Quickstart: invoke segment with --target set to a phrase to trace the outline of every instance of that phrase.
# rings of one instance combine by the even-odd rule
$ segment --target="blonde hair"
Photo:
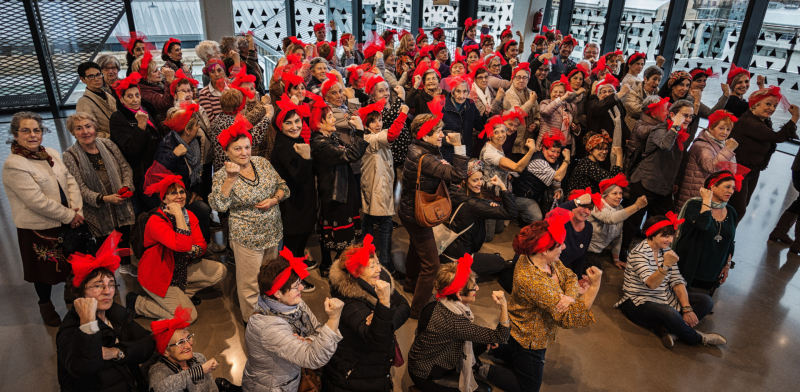
[[[78,121],[89,120],[97,131],[98,123],[96,118],[93,114],[86,112],[76,112],[67,118],[66,125],[68,131],[74,136],[74,132],[75,124]]]
[[[406,34],[399,42],[397,47],[396,52],[400,54],[405,54],[411,51],[414,47],[413,38],[411,34]],[[384,55],[385,58],[385,52]]]
[[[143,56],[139,56],[132,64],[131,67],[131,71],[134,72],[139,72],[143,58]],[[149,62],[147,71],[147,75],[148,75],[152,72],[154,72],[157,66],[156,63],[155,58]]]
[[[178,107],[171,107],[167,112],[166,116],[166,120],[170,120],[172,118],[185,112],[185,109]],[[192,129],[198,122],[198,114],[194,113],[189,120],[183,130],[179,131],[179,133],[183,132],[188,129]]]

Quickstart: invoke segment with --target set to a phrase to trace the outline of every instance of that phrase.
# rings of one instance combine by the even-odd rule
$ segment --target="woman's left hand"
[[[560,295],[560,299],[555,308],[558,313],[562,313],[566,312],[571,304],[575,302],[575,299],[569,296],[564,295],[562,294],[558,294]]]
[[[727,264],[723,267],[720,277],[720,285],[725,283],[729,274],[729,268]]]
[[[118,350],[120,349],[114,347],[110,348],[106,347],[102,347],[102,350],[103,360],[113,360],[119,358],[119,354],[118,353],[122,350]]]
[[[278,204],[277,200],[275,198],[271,197],[262,201],[255,205],[256,208],[261,210],[263,211],[267,211],[271,208]]]
[[[687,325],[692,328],[698,324],[699,322],[695,313],[693,312],[687,312],[682,315],[682,317]]]

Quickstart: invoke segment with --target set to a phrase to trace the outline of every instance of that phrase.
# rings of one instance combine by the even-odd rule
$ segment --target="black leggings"
[[[35,290],[39,299],[38,303],[43,304],[51,301],[51,294],[53,286],[47,283],[35,282],[34,285]]]
[[[312,232],[296,235],[284,235],[283,240],[284,244],[292,253],[296,257],[303,257],[307,243],[312,233]],[[325,253],[323,250],[323,258]]]

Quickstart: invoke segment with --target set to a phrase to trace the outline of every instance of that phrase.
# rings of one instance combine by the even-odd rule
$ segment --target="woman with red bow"
[[[164,45],[161,52],[161,59],[166,62],[164,66],[176,72],[181,69],[185,73],[191,74],[191,70],[188,64],[184,64],[182,61],[182,44],[180,40],[173,38],[169,38],[167,42]]]
[[[642,78],[639,76],[644,69],[646,61],[646,53],[635,52],[629,56],[623,65],[621,73],[622,77],[621,84],[632,84],[635,82],[641,82]]]
[[[600,192],[599,185],[601,181],[614,176],[622,172],[623,156],[621,147],[611,147],[612,143],[611,137],[605,133],[599,134],[590,134],[584,137],[587,156],[578,161],[570,177],[569,184],[569,190],[589,188],[595,193]],[[605,169],[604,164],[611,150],[615,151],[612,154],[615,160],[611,167],[610,171]]]
[[[587,101],[586,126],[582,139],[585,148],[585,141],[593,135],[607,133],[613,142],[607,147],[613,149],[608,163],[603,163],[602,167],[607,170],[618,159],[624,158],[623,149],[630,137],[630,130],[624,120],[626,116],[626,111],[623,101],[630,92],[630,85],[623,85],[618,91],[619,81],[608,72],[603,79],[594,83],[593,87],[595,94],[589,96]],[[583,149],[584,157],[589,156],[591,152]],[[622,160],[618,166],[622,167]]]
[[[226,276],[227,270],[218,262],[200,257],[206,253],[207,247],[197,216],[186,208],[188,196],[186,188],[179,175],[174,175],[156,161],[145,176],[144,186],[146,195],[157,195],[162,204],[152,215],[146,224],[143,241],[145,251],[139,262],[138,281],[148,295],[139,295],[134,292],[129,292],[126,297],[126,307],[137,314],[153,319],[172,318],[178,306],[192,309],[191,322],[195,321],[198,315],[195,306],[200,304],[201,300],[193,295],[201,289],[215,285]]]
[[[738,221],[743,219],[751,197],[756,188],[760,174],[768,165],[772,155],[776,150],[777,144],[785,142],[791,139],[797,139],[797,123],[800,119],[800,108],[789,103],[779,87],[771,86],[752,93],[749,98],[749,105],[750,109],[741,116],[734,126],[730,136],[738,142],[737,155],[737,162],[751,170],[749,174],[743,180],[742,189],[731,197],[730,204],[736,209]],[[791,119],[778,130],[774,132],[771,117],[779,107],[791,113]]]
[[[258,282],[258,298],[254,313],[246,329],[245,340],[248,355],[242,378],[243,389],[247,391],[269,392],[277,390],[296,391],[307,375],[300,376],[311,369],[319,369],[329,362],[343,336],[339,329],[344,303],[337,298],[325,298],[324,308],[329,320],[324,324],[320,323],[302,298],[303,284],[302,280],[309,275],[302,257],[294,257],[286,247],[274,258],[266,261],[260,268],[256,278]],[[312,370],[311,376],[319,383]]]
[[[434,285],[436,297],[425,306],[416,330],[416,334],[408,355],[408,371],[415,388],[424,392],[457,392],[462,391],[485,392],[492,390],[491,386],[482,380],[486,380],[506,391],[520,391],[514,372],[505,368],[481,362],[478,357],[490,347],[495,347],[509,340],[510,326],[508,307],[503,291],[491,292],[492,299],[500,309],[499,321],[494,329],[474,324],[475,315],[469,305],[475,302],[479,288],[476,282],[477,275],[471,270],[473,259],[469,254],[465,254],[456,261],[443,265],[436,274]]]
[[[152,55],[148,50],[143,56],[134,62],[132,69],[141,75],[141,80],[139,84],[140,93],[143,101],[150,103],[157,111],[155,115],[160,124],[165,120],[167,110],[174,106],[174,97],[170,92],[170,86],[175,78],[175,72],[171,69],[167,67],[158,67]],[[166,132],[159,124],[162,134]]]
[[[472,17],[468,17],[464,23],[464,29],[462,35],[462,48],[466,48],[468,46],[477,46],[478,44],[475,39],[477,34],[477,26],[481,21],[481,19],[473,19]]]
[[[642,157],[638,163],[634,160],[632,174],[630,178],[630,196],[632,201],[642,196],[646,196],[649,204],[643,209],[637,212],[625,222],[623,233],[622,252],[623,262],[626,253],[645,215],[651,216],[658,215],[663,215],[674,210],[673,195],[679,190],[676,182],[689,135],[687,129],[694,115],[692,103],[686,100],[680,100],[669,106],[667,123],[660,123],[651,131],[643,148]]]
[[[625,108],[626,115],[624,120],[629,130],[633,131],[636,123],[641,117],[644,110],[642,105],[645,99],[651,96],[658,94],[659,86],[663,77],[663,70],[655,66],[650,66],[643,72],[643,81],[630,84],[630,91],[625,96],[622,102]]]
[[[730,89],[730,95],[724,109],[733,113],[735,117],[740,117],[746,113],[749,109],[749,105],[748,100],[743,97],[749,91],[751,82],[751,73],[745,69],[737,66],[731,62],[731,67],[728,73],[726,82]],[[766,77],[759,75],[757,79],[758,90],[765,88],[765,83]]]
[[[680,258],[678,264],[687,285],[709,291],[712,296],[716,288],[725,283],[730,269],[733,265],[732,258],[734,251],[736,228],[736,212],[728,203],[732,195],[741,189],[741,182],[748,172],[747,168],[732,162],[721,162],[715,166],[720,170],[709,175],[699,192],[700,196],[689,199],[680,211],[679,219],[685,219],[676,240],[675,251]]]
[[[131,32],[129,36],[116,36],[117,39],[126,51],[126,62],[128,65],[128,69],[126,73],[126,77],[131,75],[133,71],[132,66],[136,59],[143,55],[145,51],[156,50],[155,45],[147,41],[147,36],[140,32]]]
[[[69,259],[73,272],[64,290],[73,291],[75,298],[72,309],[67,313],[56,336],[59,384],[63,390],[112,392],[119,391],[148,391],[148,384],[139,366],[150,359],[156,346],[149,332],[131,317],[123,306],[114,301],[118,286],[114,273],[120,265],[120,257],[129,255],[131,250],[117,248],[123,234],[114,231],[107,238],[94,256],[75,253]]]
[[[599,188],[604,208],[593,208],[591,216],[586,220],[592,224],[592,237],[586,257],[587,265],[602,269],[602,255],[609,247],[613,264],[620,269],[625,269],[625,262],[620,260],[623,222],[633,214],[647,205],[647,196],[641,196],[632,204],[624,208],[621,204],[623,199],[623,188],[628,187],[628,182],[624,174],[620,173],[612,177],[599,182]]]
[[[511,333],[507,344],[503,344],[488,353],[492,356],[502,360],[513,368],[520,391],[539,391],[542,383],[546,351],[549,345],[554,342],[559,328],[569,329],[587,326],[595,322],[591,309],[600,288],[602,271],[593,267],[588,270],[588,282],[580,283],[577,276],[559,260],[567,238],[566,224],[570,221],[572,213],[558,207],[549,213],[546,219],[524,227],[514,240],[513,247],[516,253],[523,255],[517,263],[513,279],[514,290],[508,302],[508,311],[511,324]]]
[[[556,130],[560,131],[565,141],[564,145],[571,153],[575,151],[574,142],[573,130],[578,130],[576,122],[576,118],[578,114],[577,102],[583,98],[584,91],[582,87],[576,92],[566,75],[562,75],[561,79],[552,83],[550,89],[550,99],[542,100],[539,104],[539,112],[541,116],[541,127],[546,130]],[[541,148],[543,139],[548,132],[539,132],[537,140],[537,148]]]
[[[678,266],[679,256],[674,250],[670,250],[676,232],[683,222],[671,211],[665,215],[658,215],[648,218],[644,225],[644,231],[646,238],[631,250],[625,270],[622,299],[613,306],[619,308],[628,319],[635,323],[654,330],[660,335],[662,343],[666,348],[672,348],[676,339],[690,345],[725,345],[728,341],[720,334],[699,332],[693,328],[713,309],[713,301],[709,295],[695,292],[688,292],[686,280],[682,276]],[[711,214],[707,214],[706,225],[710,223]],[[688,224],[697,224],[697,220]]]
[[[410,311],[409,303],[402,294],[397,291],[390,272],[379,262],[372,236],[367,233],[362,244],[349,247],[333,265],[330,272],[330,285],[331,297],[341,300],[344,304],[339,328],[342,338],[332,358],[323,369],[323,382],[327,391],[392,391],[392,367],[401,367],[404,361],[394,334],[407,321]]]
[[[237,291],[243,322],[248,321],[256,304],[258,295],[257,272],[262,264],[276,257],[279,243],[283,236],[283,228],[281,214],[278,204],[291,196],[287,184],[278,174],[266,158],[251,155],[253,138],[249,131],[253,126],[240,113],[230,127],[226,129],[216,138],[226,154],[229,161],[224,162],[224,170],[217,170],[214,176],[213,192],[209,198],[209,205],[217,212],[229,212],[229,242],[235,254]]]

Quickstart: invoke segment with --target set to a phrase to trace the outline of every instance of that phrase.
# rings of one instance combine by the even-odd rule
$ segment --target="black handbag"
[[[89,228],[88,223],[85,223],[75,228],[65,225],[59,233],[58,238],[58,243],[61,248],[61,253],[66,260],[69,256],[77,252],[85,254],[94,254],[98,251],[98,246]]]

